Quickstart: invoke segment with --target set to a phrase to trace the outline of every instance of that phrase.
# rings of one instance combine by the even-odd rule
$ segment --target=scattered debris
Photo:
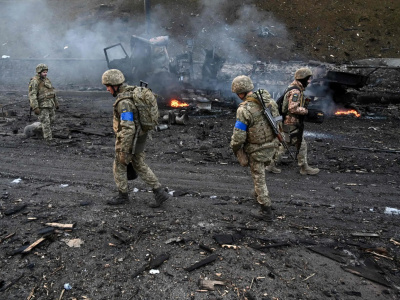
[[[209,247],[203,244],[199,244],[199,248],[204,250],[210,253],[214,252],[212,251],[214,250]]]
[[[115,237],[125,244],[127,244],[130,240],[130,238],[125,236],[119,232],[118,231],[114,231],[113,230],[112,235]]]
[[[81,247],[82,244],[84,244],[84,241],[78,238],[77,239],[63,240],[69,247],[73,247],[77,248]]]
[[[24,133],[25,137],[29,138],[31,137],[36,138],[43,137],[43,134],[41,122],[35,122],[31,124],[26,126],[24,129]]]
[[[185,268],[186,271],[190,272],[201,267],[210,263],[214,261],[218,258],[218,256],[217,254],[213,254],[196,263],[189,267]]]
[[[346,256],[341,252],[339,251],[328,247],[320,246],[316,246],[314,247],[309,247],[307,248],[314,252],[315,252],[340,263],[346,263],[346,260],[342,257]]]
[[[391,287],[390,283],[386,280],[383,274],[385,273],[382,270],[373,259],[371,259],[367,258],[364,262],[364,264],[362,264],[355,266],[342,266],[342,268],[346,271],[359,276],[380,284],[389,287]]]
[[[223,245],[232,245],[238,242],[243,236],[244,235],[237,234],[231,235],[233,234],[216,234],[218,235],[214,235],[213,237],[218,244],[222,246]]]
[[[252,248],[258,250],[262,252],[266,252],[267,250],[267,249],[280,247],[291,246],[291,243],[287,242],[280,242],[282,243],[278,243],[267,245],[263,245],[255,244],[255,243],[248,245]]]
[[[228,249],[232,249],[236,250],[240,247],[235,245],[230,245],[224,244],[220,246],[223,248]]]
[[[44,241],[46,238],[47,237],[42,237],[40,238],[30,245],[24,249],[21,253],[25,253],[24,254],[29,252],[34,248]]]
[[[400,246],[400,242],[397,241],[392,238],[391,237],[390,242],[392,242],[394,245],[399,246]]]
[[[396,208],[386,207],[384,213],[387,214],[396,215],[400,215],[400,210]]]
[[[314,273],[310,275],[303,280],[304,281],[306,281],[316,275],[316,273]]]
[[[28,206],[26,205],[28,204],[20,204],[22,205],[18,205],[13,208],[9,209],[4,212],[5,215],[8,216],[15,214],[21,211]]]
[[[164,242],[166,244],[177,243],[184,242],[184,239],[180,237],[175,237],[177,238],[171,238]]]
[[[203,279],[200,279],[198,283],[200,289],[202,289],[210,291],[214,291],[215,289],[215,285],[219,285],[224,286],[227,284],[223,281],[219,281]]]
[[[42,236],[46,236],[51,234],[55,232],[55,228],[53,227],[46,227],[38,231],[38,235]]]
[[[14,232],[10,234],[9,234],[3,238],[0,238],[0,244],[4,241],[10,238],[15,235],[15,232]]]
[[[350,234],[354,237],[378,237],[381,235],[374,233],[369,233],[359,232],[355,232]]]
[[[69,224],[55,223],[45,223],[46,226],[57,227],[57,228],[68,229],[73,229],[76,225],[76,223]]]
[[[153,259],[149,262],[145,264],[136,271],[132,276],[134,278],[135,278],[139,275],[146,270],[150,269],[155,269],[165,262],[165,261],[169,259],[170,255],[167,253],[162,253]]]

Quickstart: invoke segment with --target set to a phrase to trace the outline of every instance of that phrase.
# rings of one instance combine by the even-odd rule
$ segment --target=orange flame
[[[181,107],[186,107],[190,105],[184,102],[180,102],[179,100],[173,99],[172,101],[171,99],[170,106],[172,107],[176,107],[174,108]]]
[[[355,110],[349,110],[343,111],[345,110],[340,110],[336,112],[335,111],[335,115],[346,115],[353,114],[357,117],[359,117],[362,115]]]

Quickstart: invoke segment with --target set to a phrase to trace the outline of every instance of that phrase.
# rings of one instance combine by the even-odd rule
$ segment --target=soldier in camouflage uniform
[[[155,175],[145,162],[144,148],[147,136],[147,134],[141,131],[138,121],[139,119],[138,110],[134,104],[132,92],[135,87],[124,84],[125,78],[122,72],[116,69],[110,69],[102,74],[102,84],[106,85],[107,89],[116,99],[114,103],[113,124],[113,128],[116,136],[115,149],[115,157],[113,165],[113,169],[114,179],[119,192],[117,196],[108,201],[107,204],[113,205],[126,203],[129,201],[127,171],[127,164],[132,163],[134,169],[143,181],[152,188],[155,198],[155,202],[149,205],[152,207],[159,207],[162,203],[170,198],[170,196],[161,185]],[[133,145],[135,140],[136,140],[134,150]]]
[[[304,116],[308,114],[307,105],[308,107],[309,100],[304,97],[304,91],[311,79],[312,71],[307,68],[300,68],[295,73],[295,80],[291,83],[289,87],[296,87],[287,92],[284,98],[282,111],[287,112],[284,122],[283,128],[289,144],[298,146],[298,152],[297,157],[300,168],[300,173],[303,175],[314,175],[321,171],[317,168],[313,168],[308,165],[307,156],[307,144],[299,128],[304,125]]]
[[[248,157],[251,172],[254,183],[255,195],[261,209],[259,213],[255,214],[256,217],[267,222],[273,222],[273,217],[271,207],[271,202],[266,184],[265,171],[265,166],[271,162],[278,150],[280,142],[275,136],[272,128],[263,113],[263,109],[255,92],[253,92],[254,85],[249,77],[243,75],[235,78],[232,83],[232,92],[237,94],[239,98],[243,101],[237,110],[236,121],[230,145],[236,156],[242,147]],[[267,91],[261,90],[263,99],[266,106],[270,108],[272,115],[275,117],[279,116],[278,108],[275,102]]]
[[[36,68],[36,74],[31,80],[29,84],[29,96],[30,104],[31,108],[38,117],[38,118],[41,123],[43,133],[43,137],[47,143],[52,140],[52,132],[51,127],[55,120],[55,109],[59,109],[59,106],[54,89],[49,78],[47,78],[48,69],[47,65],[43,64],[39,64]]]

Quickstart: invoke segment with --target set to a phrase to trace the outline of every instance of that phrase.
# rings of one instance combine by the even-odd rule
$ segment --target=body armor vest
[[[54,88],[49,80],[44,80],[38,79],[39,83],[38,87],[38,91],[37,98],[39,101],[45,99],[53,99],[55,96]]]
[[[248,128],[247,143],[254,144],[259,144],[270,143],[274,138],[274,134],[271,127],[263,113],[262,108],[257,99],[250,97],[249,96],[244,104],[247,106],[248,111],[249,111],[253,118],[253,124]]]

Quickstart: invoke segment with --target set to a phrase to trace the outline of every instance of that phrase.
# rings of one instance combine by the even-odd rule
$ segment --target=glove
[[[40,109],[39,108],[35,108],[34,111],[35,114],[38,115],[40,114]]]
[[[128,165],[131,161],[132,159],[132,155],[131,153],[123,152],[119,152],[118,159],[120,163],[124,165]]]
[[[244,148],[240,148],[236,153],[236,156],[238,160],[240,165],[244,167],[248,166],[249,164],[249,160],[247,155],[243,149]]]

